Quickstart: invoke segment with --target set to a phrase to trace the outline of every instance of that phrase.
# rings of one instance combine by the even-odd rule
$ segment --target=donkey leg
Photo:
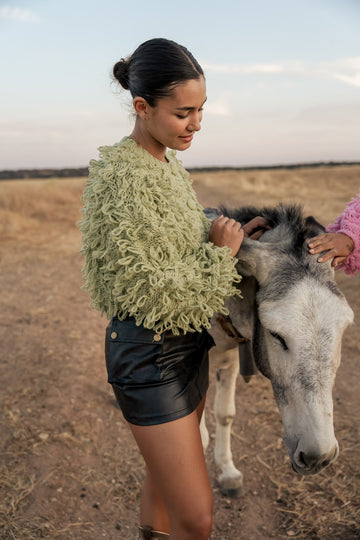
[[[200,425],[200,432],[201,436],[202,444],[204,451],[205,452],[208,447],[209,443],[209,435],[208,430],[206,424],[205,414],[205,410],[204,410],[201,418]]]
[[[225,353],[226,358],[223,363],[222,367],[217,371],[216,381],[215,404],[216,427],[215,450],[215,460],[221,471],[218,480],[221,492],[226,496],[235,497],[240,497],[243,493],[243,475],[235,466],[233,462],[231,448],[231,431],[234,415],[235,417],[235,391],[236,381],[239,371],[239,362],[237,350],[233,350]]]

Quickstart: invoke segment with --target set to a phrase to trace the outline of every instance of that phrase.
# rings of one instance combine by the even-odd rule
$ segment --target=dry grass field
[[[0,181],[0,338],[1,342],[0,385],[0,538],[4,540],[32,540],[43,538],[66,540],[131,540],[137,538],[136,527],[143,468],[141,458],[118,409],[106,380],[103,350],[105,321],[89,308],[89,298],[81,288],[80,234],[75,224],[80,217],[80,199],[85,179],[54,179]],[[245,477],[245,496],[233,501],[223,497],[216,486],[212,444],[206,455],[215,498],[213,540],[253,540],[289,538],[320,540],[337,539],[360,539],[360,442],[359,429],[360,407],[360,275],[350,279],[338,270],[337,280],[355,313],[355,323],[344,335],[341,363],[334,388],[335,430],[340,446],[340,455],[337,462],[317,476],[301,477],[292,472],[282,439],[281,421],[268,381],[259,374],[248,385],[239,379],[237,386],[237,413],[233,429],[233,454]],[[200,202],[205,206],[273,205],[279,202],[302,202],[305,212],[326,224],[342,211],[347,201],[358,192],[360,185],[360,165],[282,170],[196,172],[192,176]],[[207,407],[209,429],[214,434],[213,401],[214,386],[212,382]]]

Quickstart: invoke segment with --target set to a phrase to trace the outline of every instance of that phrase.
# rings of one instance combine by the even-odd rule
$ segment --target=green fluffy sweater
[[[227,315],[224,299],[240,292],[236,285],[241,279],[235,270],[236,259],[229,256],[229,247],[215,247],[209,240],[210,221],[205,217],[189,180],[189,175],[176,158],[173,150],[166,154],[168,162],[161,162],[126,136],[117,145],[100,147],[100,160],[91,160],[89,176],[83,195],[83,216],[80,225],[83,237],[82,253],[85,257],[84,272],[86,281],[84,287],[90,294],[93,307],[107,314],[108,318],[117,316],[120,320],[132,315],[138,323],[159,333],[169,328],[175,335],[182,331],[199,331],[210,326],[209,320],[216,311]]]

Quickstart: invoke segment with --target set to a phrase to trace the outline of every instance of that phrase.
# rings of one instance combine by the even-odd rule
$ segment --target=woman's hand
[[[212,222],[209,234],[209,240],[215,245],[219,247],[228,246],[231,250],[230,256],[235,256],[239,250],[244,237],[244,231],[240,223],[231,218],[221,215]]]
[[[248,237],[256,240],[263,234],[264,230],[270,229],[270,228],[265,219],[259,216],[254,218],[242,227],[240,222],[238,222],[231,218],[221,215],[213,221],[211,227],[209,235],[209,240],[219,247],[228,246],[231,250],[231,256],[235,256],[239,250],[244,237]]]
[[[244,236],[256,240],[267,230],[271,228],[263,217],[257,216],[247,223],[248,224],[243,225]]]
[[[311,239],[308,245],[310,254],[316,254],[325,251],[327,252],[317,259],[321,263],[333,259],[332,266],[335,267],[344,262],[354,249],[354,242],[350,237],[343,233],[325,233]]]

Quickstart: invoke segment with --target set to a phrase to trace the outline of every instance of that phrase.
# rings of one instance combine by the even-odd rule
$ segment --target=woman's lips
[[[183,136],[179,136],[179,138],[180,138],[185,142],[191,142],[193,138],[193,134],[189,134],[191,135]]]

